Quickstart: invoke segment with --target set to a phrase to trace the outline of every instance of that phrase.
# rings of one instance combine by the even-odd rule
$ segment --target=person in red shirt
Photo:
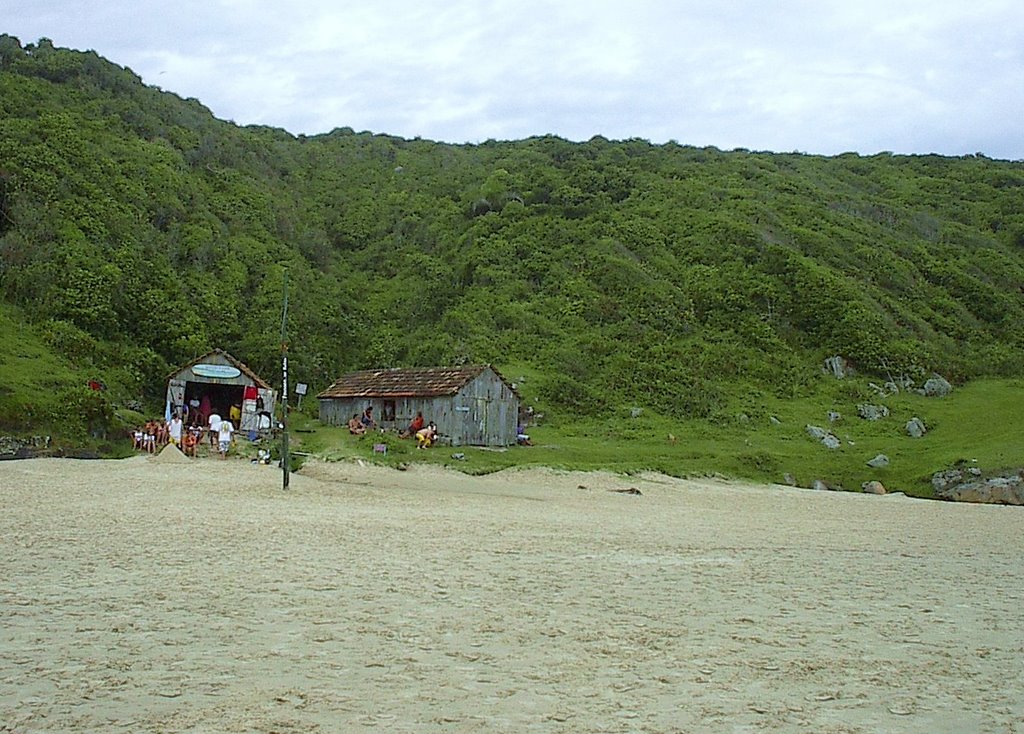
[[[424,423],[424,419],[421,412],[417,412],[416,416],[405,430],[400,433],[400,437],[405,438],[415,435],[419,430],[423,428]]]

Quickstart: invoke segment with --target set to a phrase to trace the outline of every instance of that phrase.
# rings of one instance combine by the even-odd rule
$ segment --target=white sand
[[[713,483],[533,471],[478,478],[419,468],[404,472],[348,464],[310,466],[283,493],[279,469],[216,459],[170,463],[139,457],[122,462],[0,461],[0,732],[605,732],[1024,732],[1024,508],[948,504],[907,499]],[[609,491],[640,488],[642,497]]]

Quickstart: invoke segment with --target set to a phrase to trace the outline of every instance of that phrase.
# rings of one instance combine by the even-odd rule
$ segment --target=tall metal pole
[[[287,329],[288,289],[288,270],[284,269],[284,285],[283,308],[281,331],[282,375],[282,458],[281,463],[283,471],[283,490],[287,490],[289,486],[290,468],[289,451],[288,416],[288,358]]]

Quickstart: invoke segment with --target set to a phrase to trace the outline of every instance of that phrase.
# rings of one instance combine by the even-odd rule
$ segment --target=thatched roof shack
[[[318,395],[321,422],[331,425],[344,425],[355,415],[361,414],[366,407],[373,407],[378,424],[386,430],[403,430],[420,411],[425,420],[435,422],[442,438],[454,446],[463,445],[503,446],[515,444],[520,403],[520,397],[514,386],[491,365],[375,370],[347,373]]]
[[[225,418],[229,417],[232,405],[241,409],[241,422],[240,429],[244,432],[270,430],[277,393],[270,385],[246,365],[222,349],[216,349],[180,367],[168,376],[167,400],[172,412],[184,415],[186,406],[193,405],[188,412],[190,420],[199,419],[203,424],[208,415],[197,415],[197,406],[203,406],[204,411],[215,412]]]

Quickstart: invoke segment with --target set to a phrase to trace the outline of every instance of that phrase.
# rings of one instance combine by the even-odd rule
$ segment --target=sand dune
[[[1024,732],[1024,516],[1021,509],[673,479],[543,471],[505,472],[480,479],[418,466],[404,472],[353,464],[310,464],[282,492],[280,470],[233,461],[164,462],[140,456],[116,463],[48,459],[0,463],[0,613],[0,732],[364,732],[789,732]]]

